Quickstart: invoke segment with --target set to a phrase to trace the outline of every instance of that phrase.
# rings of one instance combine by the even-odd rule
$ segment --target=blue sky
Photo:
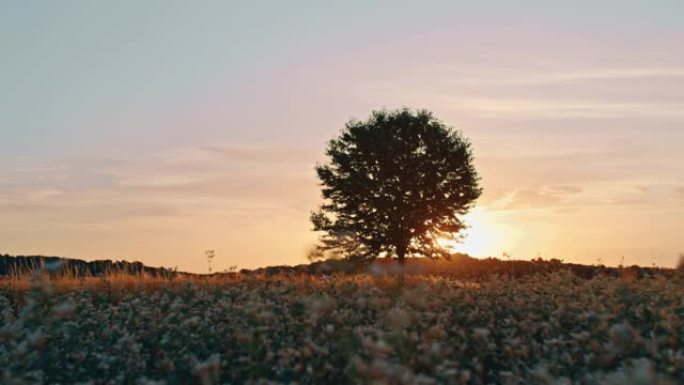
[[[474,218],[470,251],[498,256],[505,250],[517,258],[544,256],[587,262],[603,261],[673,265],[684,247],[678,237],[684,225],[684,157],[680,152],[684,137],[684,6],[678,1],[539,2],[344,2],[344,6],[313,2],[4,2],[0,14],[0,49],[5,53],[0,64],[0,148],[4,161],[0,173],[0,242],[5,252],[56,254],[85,258],[126,258],[202,272],[204,249],[217,248],[217,267],[303,262],[306,249],[316,240],[306,220],[319,199],[312,166],[323,159],[323,146],[349,118],[365,118],[373,108],[425,107],[472,138],[485,192]]]

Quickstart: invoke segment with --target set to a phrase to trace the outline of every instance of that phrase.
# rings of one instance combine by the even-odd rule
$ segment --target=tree
[[[319,248],[324,251],[335,251],[347,258],[375,258],[382,255],[397,257],[400,265],[402,280],[406,256],[444,257],[449,253],[438,244],[438,240],[458,234],[465,226],[459,217],[467,213],[481,193],[478,176],[474,167],[470,142],[459,132],[445,125],[426,110],[415,111],[405,108],[392,111],[374,111],[367,121],[349,121],[339,136],[328,143],[326,151],[330,163],[316,166],[316,171],[321,183],[324,202],[311,216],[315,231],[324,231]]]
[[[207,259],[208,265],[208,271],[210,275],[212,272],[212,267],[211,265],[213,260],[215,256],[215,252],[212,248],[212,250],[207,250],[205,251],[205,255]]]

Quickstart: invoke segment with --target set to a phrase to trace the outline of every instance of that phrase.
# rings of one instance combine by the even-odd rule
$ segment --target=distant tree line
[[[21,277],[33,274],[39,271],[45,271],[52,275],[59,276],[82,277],[99,277],[117,274],[124,275],[168,276],[176,271],[165,268],[149,267],[140,262],[135,262],[104,260],[89,261],[51,256],[41,256],[37,255],[29,256],[12,256],[5,254],[0,254],[0,276],[10,277],[14,276]]]

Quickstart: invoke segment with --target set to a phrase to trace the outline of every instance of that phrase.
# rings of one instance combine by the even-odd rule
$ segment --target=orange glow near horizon
[[[465,253],[474,257],[483,257],[498,256],[507,251],[502,247],[510,247],[515,242],[516,236],[516,232],[511,228],[498,221],[493,213],[482,208],[477,208],[463,217],[463,221],[469,227],[462,233],[463,237],[461,240],[454,238],[442,238],[437,241],[440,246],[452,252],[456,252]]]

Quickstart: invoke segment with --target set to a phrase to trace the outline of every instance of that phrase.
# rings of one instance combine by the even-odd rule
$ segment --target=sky
[[[465,221],[471,225],[461,249],[476,256],[509,256],[516,259],[559,258],[567,262],[675,266],[684,243],[684,2],[672,1],[480,1],[217,2],[153,1],[3,1],[0,11],[0,253],[55,255],[86,259],[126,259],[193,272],[207,272],[204,250],[215,249],[214,270],[305,263],[307,251],[317,242],[308,215],[322,202],[313,166],[325,161],[324,148],[349,119],[366,119],[373,109],[424,108],[471,139],[484,193]]]

